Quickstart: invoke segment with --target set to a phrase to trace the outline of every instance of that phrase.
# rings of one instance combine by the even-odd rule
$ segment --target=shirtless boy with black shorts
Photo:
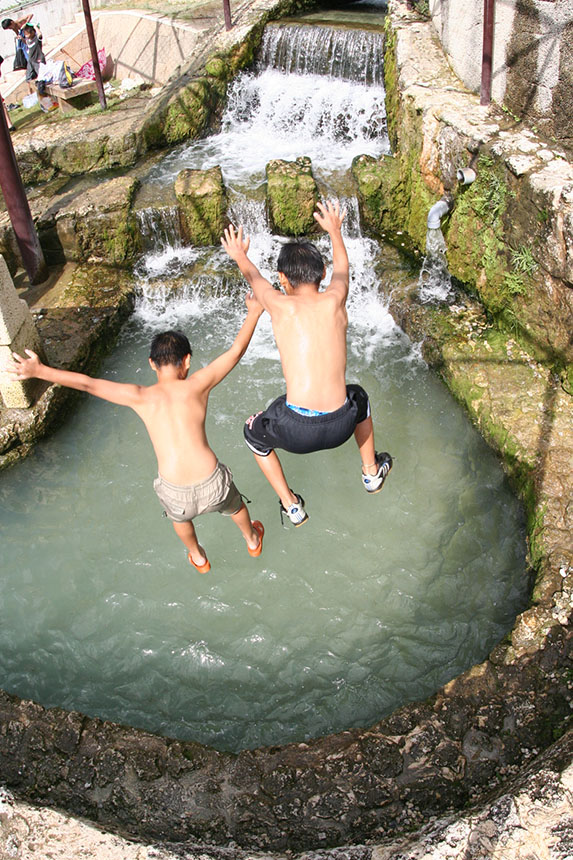
[[[302,525],[308,518],[302,497],[290,489],[275,451],[277,447],[295,453],[306,453],[340,446],[354,433],[362,461],[362,480],[366,491],[373,494],[380,491],[393,463],[389,453],[375,453],[373,427],[368,396],[361,386],[345,384],[347,321],[346,303],[349,286],[349,262],[341,230],[345,213],[340,211],[338,202],[319,203],[314,218],[329,235],[332,243],[333,273],[329,284],[322,292],[318,289],[326,273],[323,259],[316,246],[309,242],[291,242],[283,245],[277,263],[279,281],[284,293],[275,290],[248,258],[249,239],[231,225],[222,238],[222,246],[237,264],[263,308],[269,312],[286,382],[286,394],[279,397],[264,411],[254,414],[247,420],[244,430],[245,438],[263,472],[279,497],[281,514],[285,514],[296,527]]]
[[[13,352],[14,361],[6,369],[16,379],[37,378],[89,393],[107,401],[132,408],[144,422],[156,454],[159,475],[154,484],[154,488],[178,536],[187,548],[189,562],[202,574],[211,569],[204,550],[198,543],[192,520],[201,513],[218,512],[230,516],[240,530],[246,542],[249,555],[256,557],[261,554],[264,529],[259,521],[252,522],[227,466],[219,462],[206,437],[205,421],[209,395],[213,388],[223,380],[244,355],[263,309],[256,299],[248,293],[246,300],[247,316],[231,347],[206,366],[188,376],[192,351],[187,337],[180,332],[170,331],[155,335],[151,345],[149,362],[157,377],[157,382],[150,386],[118,383],[70,371],[54,369],[42,363],[34,352],[26,349],[27,359]]]

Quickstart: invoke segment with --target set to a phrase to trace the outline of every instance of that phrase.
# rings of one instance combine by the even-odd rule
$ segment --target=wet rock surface
[[[316,226],[313,216],[318,198],[318,188],[312,173],[312,167],[310,159],[306,157],[301,157],[292,162],[276,159],[266,165],[267,189],[267,205],[270,222],[275,233],[290,236],[298,236],[310,233]]]
[[[102,358],[111,348],[123,323],[133,309],[133,282],[130,274],[109,269],[84,268],[68,265],[64,272],[53,275],[53,283],[22,293],[32,307],[36,326],[47,362],[62,368],[94,373]],[[78,395],[69,389],[42,383],[35,404],[30,408],[0,408],[0,469],[9,466],[26,455],[36,442],[59,423]]]
[[[204,246],[217,244],[227,223],[226,213],[227,203],[226,193],[220,167],[215,167],[208,170],[199,170],[185,169],[178,174],[175,184],[175,194],[181,210],[182,231],[185,239],[193,245]]]

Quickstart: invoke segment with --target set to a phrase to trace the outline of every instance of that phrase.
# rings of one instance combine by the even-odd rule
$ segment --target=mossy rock
[[[313,216],[318,199],[318,189],[312,173],[311,160],[307,157],[301,157],[291,162],[276,159],[268,163],[266,168],[267,184],[267,204],[271,225],[275,232],[288,236],[298,236],[315,231],[316,223]]]
[[[405,205],[399,160],[386,154],[378,158],[366,155],[362,155],[355,158],[352,164],[352,173],[357,186],[362,228],[371,235],[379,236],[384,232],[395,229],[399,210]]]
[[[181,212],[182,230],[185,240],[194,245],[204,246],[218,244],[226,223],[227,199],[221,169],[217,166],[207,170],[185,169],[178,174],[175,184],[175,193]]]
[[[222,103],[226,92],[226,82],[215,77],[203,77],[195,80],[178,94],[169,104],[163,128],[163,135],[166,142],[172,144],[190,138],[196,138],[209,127]]]

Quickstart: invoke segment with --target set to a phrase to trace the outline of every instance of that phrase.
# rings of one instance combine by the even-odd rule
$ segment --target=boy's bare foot
[[[258,537],[258,541],[254,547],[251,547],[249,541],[247,541],[247,546],[248,552],[251,557],[257,557],[261,555],[263,543],[264,528],[262,523],[258,520],[252,522],[253,531]]]
[[[193,559],[191,550],[188,551],[188,559],[191,564],[196,568],[198,572],[203,574],[209,572],[211,568],[210,563],[206,556],[205,552],[202,547],[198,546],[201,551],[202,555],[200,562]]]

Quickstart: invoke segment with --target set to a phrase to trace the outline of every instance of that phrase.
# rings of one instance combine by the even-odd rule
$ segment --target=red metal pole
[[[494,11],[495,0],[484,0],[483,48],[482,53],[482,69],[480,99],[480,105],[489,105],[491,100],[492,63],[493,53]]]
[[[230,4],[229,0],[223,0],[223,5],[225,25],[225,28],[228,32],[232,27]]]
[[[28,275],[31,284],[42,283],[48,277],[48,271],[35,226],[32,217],[15,154],[4,112],[0,106],[0,185],[6,206],[21,254],[24,267]]]
[[[94,33],[89,0],[82,0],[83,9],[86,25],[86,29],[94,71],[99,98],[100,103],[102,110],[106,109],[107,105],[97,53],[97,47]]]

